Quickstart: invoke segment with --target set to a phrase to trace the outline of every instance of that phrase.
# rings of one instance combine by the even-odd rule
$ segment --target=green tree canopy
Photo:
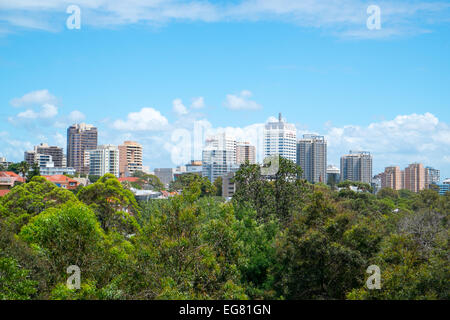
[[[117,231],[124,234],[132,234],[138,232],[138,226],[134,217],[140,214],[139,207],[133,194],[128,190],[123,187],[116,177],[110,174],[106,174],[95,183],[81,189],[77,196],[84,203],[88,205],[96,213],[102,228],[106,231]]]

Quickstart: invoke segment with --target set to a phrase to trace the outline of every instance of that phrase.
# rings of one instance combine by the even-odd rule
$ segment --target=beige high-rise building
[[[423,164],[417,163],[413,163],[408,166],[405,170],[404,176],[405,182],[405,189],[407,189],[413,192],[418,192],[424,189],[425,189],[425,170]]]
[[[255,146],[251,146],[249,142],[237,142],[236,147],[236,163],[239,165],[244,163],[247,161],[251,164],[255,164],[256,162],[256,150]]]
[[[400,190],[404,188],[402,176],[402,172],[399,166],[389,166],[391,167],[386,167],[384,172],[381,175],[381,187],[384,188],[390,188],[396,190]]]
[[[132,141],[126,141],[121,145],[119,147],[119,169],[121,177],[132,176],[134,172],[138,171],[142,171],[143,163],[143,150],[142,145],[136,142]]]

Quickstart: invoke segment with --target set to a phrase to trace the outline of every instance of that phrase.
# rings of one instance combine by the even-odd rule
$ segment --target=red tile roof
[[[66,185],[65,187],[68,189],[76,189],[76,188],[78,185],[79,184],[77,180],[72,179],[64,175],[54,175],[52,176],[42,176],[45,178],[49,181],[60,185]],[[71,184],[75,184],[73,186],[69,185]]]
[[[48,181],[55,182],[77,182],[77,181],[68,177],[64,175],[54,175],[50,176],[44,176]]]
[[[0,190],[0,197],[4,196],[12,190],[6,189],[4,190]]]
[[[0,175],[12,177],[20,177],[19,175],[14,172],[10,171],[2,171],[1,173],[0,171]]]
[[[122,178],[118,178],[119,182],[127,181],[132,182],[137,182],[141,179],[137,177],[120,177]]]
[[[0,171],[0,177],[7,178],[11,178],[15,180],[13,181],[25,182],[25,178],[24,178],[13,172],[9,171]]]

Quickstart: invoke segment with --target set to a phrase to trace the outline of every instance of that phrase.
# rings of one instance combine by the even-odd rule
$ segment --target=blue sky
[[[52,0],[38,1],[24,0],[10,1],[0,0],[0,155],[14,161],[22,160],[24,151],[41,142],[65,146],[66,127],[75,121],[82,121],[98,125],[100,132],[99,143],[119,144],[126,139],[133,139],[144,144],[145,164],[151,168],[173,166],[188,159],[176,157],[185,154],[198,159],[198,149],[185,149],[194,139],[194,123],[201,124],[205,134],[226,131],[241,140],[249,140],[259,146],[258,133],[262,124],[281,111],[287,120],[297,125],[299,135],[309,132],[325,135],[329,143],[329,163],[338,164],[339,156],[351,150],[368,150],[374,154],[374,174],[391,164],[403,166],[416,161],[441,169],[442,178],[450,177],[450,2],[446,1],[295,1],[291,0],[193,1],[136,0],[124,5],[124,1],[107,0],[78,1]],[[368,30],[366,26],[368,4],[380,6],[382,26],[380,30]],[[81,10],[81,30],[66,29],[68,4],[78,4]]]

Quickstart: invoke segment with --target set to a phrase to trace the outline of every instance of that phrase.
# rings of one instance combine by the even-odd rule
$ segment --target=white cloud
[[[77,110],[73,110],[69,115],[69,120],[74,123],[76,123],[85,120],[86,116],[81,112]]]
[[[113,127],[118,130],[129,131],[155,131],[162,130],[166,128],[168,124],[168,120],[158,111],[152,108],[143,108],[138,112],[133,112],[128,114],[126,121],[122,120],[117,120],[113,123]]]
[[[251,92],[247,90],[243,90],[239,95],[228,94],[226,97],[226,101],[224,103],[225,107],[232,110],[258,110],[262,108],[260,104],[248,99],[252,96]]]
[[[194,98],[192,101],[191,107],[195,109],[200,109],[204,107],[205,105],[204,98],[202,97],[196,97],[198,98]]]
[[[23,112],[20,112],[17,116],[17,118],[28,119],[36,119],[38,116],[38,114],[32,110],[30,109],[27,110]],[[9,119],[13,119],[12,117]]]
[[[54,139],[56,143],[56,145],[61,146],[62,146],[66,145],[67,141],[66,137],[60,133],[58,131],[56,134],[55,132]]]
[[[58,110],[56,106],[49,104],[44,104],[42,107],[42,109],[39,116],[42,118],[46,119],[55,117],[58,114]]]
[[[187,108],[184,106],[181,99],[174,99],[172,105],[173,103],[173,111],[179,116],[186,115],[188,112]]]
[[[56,106],[49,104],[44,104],[41,108],[39,112],[35,112],[35,111],[31,109],[27,109],[27,110],[19,113],[14,117],[9,117],[9,121],[14,124],[17,124],[23,121],[26,121],[40,119],[50,119],[55,117],[58,113],[58,109]]]
[[[340,155],[346,153],[350,150],[363,150],[372,152],[374,156],[374,171],[380,171],[386,166],[393,164],[404,166],[415,161],[422,162],[426,165],[430,165],[438,167],[445,164],[445,155],[450,154],[450,128],[447,123],[442,122],[434,115],[430,113],[421,114],[399,115],[392,120],[376,122],[372,123],[365,127],[354,125],[349,125],[341,127],[331,127],[326,134],[328,140],[329,162],[338,164]]]
[[[78,0],[77,4],[82,8],[83,24],[92,25],[99,27],[108,27],[118,25],[143,23],[157,25],[174,21],[200,21],[204,22],[239,21],[279,21],[296,24],[301,27],[323,29],[332,34],[342,35],[346,37],[367,37],[372,38],[421,33],[430,26],[448,22],[448,12],[450,5],[447,1],[433,0],[427,0],[407,1],[403,0],[377,1],[382,13],[382,26],[381,32],[367,32],[366,23],[367,16],[366,9],[370,3],[364,0],[323,0],[319,1],[281,0],[250,0],[217,2],[210,0],[136,0],[132,1],[114,0]],[[70,0],[47,0],[43,1],[27,0],[0,0],[0,11],[4,12],[0,19],[7,27],[14,28],[48,29],[55,28],[56,24],[50,27],[42,21],[59,21],[51,18],[64,12],[68,5],[74,3]],[[382,31],[385,27],[388,32]]]
[[[8,161],[23,160],[24,151],[33,149],[33,144],[28,141],[24,141],[13,138],[10,137],[9,133],[5,132],[0,132],[0,148],[1,146],[3,156],[7,157]]]
[[[43,89],[45,90],[39,90],[30,92],[26,94],[19,98],[15,98],[10,101],[10,104],[15,107],[19,107],[29,105],[43,105],[48,103],[49,104],[55,104],[57,101],[56,97],[51,94],[50,93],[47,89]]]

